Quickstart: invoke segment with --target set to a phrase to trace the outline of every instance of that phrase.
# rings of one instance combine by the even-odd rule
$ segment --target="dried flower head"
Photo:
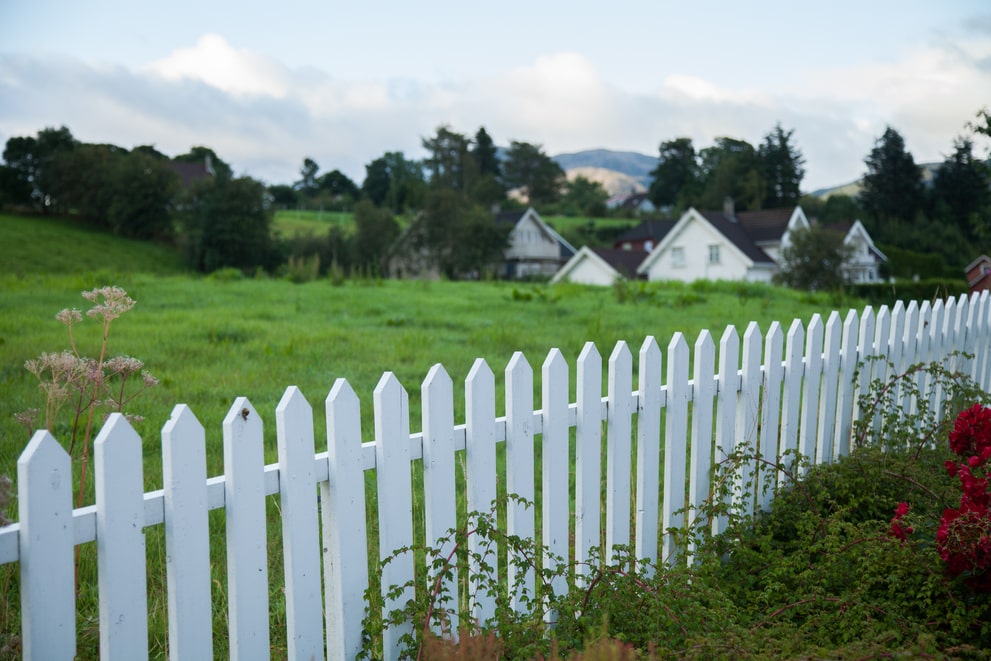
[[[74,323],[82,321],[82,316],[79,310],[74,308],[75,309],[64,309],[56,315],[56,319],[61,322],[70,327]]]
[[[114,286],[106,286],[82,293],[83,297],[94,303],[94,307],[87,311],[87,316],[101,318],[106,322],[115,319],[135,306],[135,301],[128,296],[124,289]]]

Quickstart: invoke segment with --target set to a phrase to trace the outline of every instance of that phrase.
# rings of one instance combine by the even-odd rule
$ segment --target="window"
[[[713,244],[708,246],[708,260],[710,264],[716,264],[720,263],[720,246],[717,244]]]
[[[680,247],[673,247],[671,251],[671,255],[672,263],[674,267],[684,267],[685,263],[684,248],[679,246]]]

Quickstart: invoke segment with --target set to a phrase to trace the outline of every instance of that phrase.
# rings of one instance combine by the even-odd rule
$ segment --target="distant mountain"
[[[597,168],[614,171],[629,176],[645,187],[649,187],[652,179],[650,172],[658,165],[658,158],[636,152],[618,151],[603,149],[595,149],[578,152],[563,154],[552,157],[565,171],[581,168]]]
[[[615,170],[597,167],[583,166],[566,169],[566,177],[570,182],[579,177],[583,177],[589,181],[599,183],[610,196],[625,195],[643,192],[647,190],[640,180],[632,176]]]

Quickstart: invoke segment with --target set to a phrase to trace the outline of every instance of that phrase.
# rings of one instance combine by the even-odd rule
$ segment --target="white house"
[[[845,233],[844,244],[851,247],[851,256],[849,260],[844,266],[844,271],[847,281],[854,283],[865,283],[876,282],[880,279],[878,273],[878,268],[880,264],[887,261],[886,257],[874,244],[872,239],[860,220],[856,220]],[[842,227],[834,228],[842,231]],[[826,229],[834,229],[832,226]]]
[[[551,283],[564,281],[583,284],[609,286],[617,280],[635,278],[638,265],[646,258],[648,252],[637,250],[594,248],[584,246],[551,278]]]
[[[556,273],[577,251],[574,247],[543,221],[535,210],[531,207],[524,212],[502,212],[496,216],[496,223],[514,223],[509,235],[509,246],[504,254],[504,277],[511,279],[535,277],[549,277]]]

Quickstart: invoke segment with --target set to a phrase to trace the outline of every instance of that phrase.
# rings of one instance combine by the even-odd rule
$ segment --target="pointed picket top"
[[[542,366],[542,370],[544,374],[552,374],[559,375],[563,373],[566,375],[568,370],[567,362],[559,348],[552,348],[549,352]],[[567,393],[565,393],[565,399],[567,399]]]
[[[373,396],[375,400],[392,401],[400,399],[407,395],[406,391],[394,373],[390,371],[386,371],[380,378],[373,392]]]
[[[627,341],[619,340],[616,344],[609,358],[609,364],[618,363],[622,361],[628,361],[631,366],[632,364],[632,354],[626,342]]]
[[[312,408],[306,398],[298,387],[294,385],[287,388],[276,409],[276,415],[286,418],[292,418],[296,416],[308,416],[312,417]]]
[[[507,383],[511,380],[508,378],[510,374],[518,374],[521,370],[525,372],[525,371],[529,370],[532,375],[532,369],[524,353],[520,351],[515,351],[512,356],[506,367]]]
[[[813,333],[815,329],[819,329],[820,333],[824,325],[822,318],[819,313],[814,313],[811,318],[808,326],[806,330],[807,332],[807,337]]]
[[[429,370],[422,384],[422,391],[435,391],[439,389],[442,393],[445,389],[449,389],[453,394],[453,382],[449,374],[441,363],[435,363]]]
[[[595,569],[588,563],[594,555],[592,549],[600,549],[601,487],[602,357],[593,342],[585,342],[577,360],[575,454],[575,544],[576,580],[580,585],[586,585],[586,576],[591,576]]]
[[[235,439],[240,438],[247,434],[261,434],[262,420],[248,399],[244,396],[236,398],[223,421],[223,428],[226,433],[231,433]]]
[[[466,378],[466,385],[470,385],[473,383],[480,383],[483,381],[490,381],[494,384],[494,375],[491,369],[483,358],[476,358]]]
[[[167,436],[171,443],[183,443],[190,438],[195,438],[204,432],[204,428],[189,406],[185,404],[176,404],[169,418],[163,426],[162,433],[163,437]]]
[[[332,386],[325,400],[325,405],[329,414],[339,408],[345,408],[352,410],[359,407],[359,398],[346,378],[337,378]]]
[[[73,550],[74,546],[72,515],[72,481],[71,458],[54,437],[45,429],[34,434],[17,461],[19,497],[18,503],[20,558],[21,622],[22,651],[25,659],[74,658],[76,651],[76,625]]]
[[[578,358],[578,362],[581,363],[590,360],[595,360],[597,357],[601,362],[601,356],[595,343],[591,341],[587,341],[583,346]]]

